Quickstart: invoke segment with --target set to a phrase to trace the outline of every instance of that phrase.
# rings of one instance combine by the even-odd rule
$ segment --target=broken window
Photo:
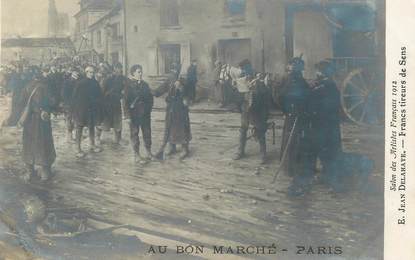
[[[230,16],[243,16],[245,15],[246,5],[246,0],[226,0],[225,3],[225,7],[226,13]]]
[[[178,9],[178,1],[176,0],[161,0],[160,5],[160,26],[163,27],[178,26],[179,24]]]

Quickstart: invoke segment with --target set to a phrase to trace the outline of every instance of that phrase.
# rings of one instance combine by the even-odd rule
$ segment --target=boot
[[[180,158],[182,160],[186,158],[190,155],[189,145],[187,142],[186,144],[182,144],[183,153]]]
[[[247,130],[245,129],[240,129],[239,147],[237,154],[235,155],[233,159],[235,160],[239,160],[245,157],[245,149],[247,138]]]
[[[167,155],[169,156],[177,153],[176,145],[174,144],[170,144],[169,146],[169,150],[166,155]]]
[[[102,130],[99,128],[97,128],[96,131],[97,132],[96,135],[96,143],[98,146],[102,145]],[[94,141],[94,145],[95,147],[95,143]]]
[[[35,173],[34,165],[32,164],[26,164],[25,167],[25,172],[23,176],[23,180],[26,182],[30,182],[33,178],[35,174]]]
[[[48,181],[50,179],[51,175],[51,167],[49,166],[42,166],[39,173],[41,181]]]
[[[95,138],[91,137],[90,138],[90,149],[89,147],[90,152],[95,153],[97,153],[102,152],[102,148],[96,145],[95,142]]]
[[[133,146],[134,154],[134,160],[135,162],[139,162],[141,161],[141,157],[139,149],[139,146],[140,148],[139,144],[137,144]]]
[[[164,158],[164,149],[160,149],[154,156],[154,158],[158,159],[159,160],[163,160]]]
[[[145,159],[148,160],[152,160],[154,157],[151,151],[151,147],[146,147],[146,154],[147,152]]]
[[[261,164],[266,164],[266,144],[265,140],[260,140],[260,148],[261,160]]]
[[[76,136],[77,152],[76,157],[79,158],[81,158],[85,156],[85,153],[82,151],[81,146],[82,130],[83,129],[77,129],[76,132]]]
[[[120,144],[121,136],[121,131],[116,131],[115,129],[114,133],[115,137],[114,135],[114,142],[117,146],[118,145]]]

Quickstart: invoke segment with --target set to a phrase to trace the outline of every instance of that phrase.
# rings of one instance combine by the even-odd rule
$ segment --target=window
[[[178,11],[179,10],[178,5],[178,1],[176,0],[161,0],[160,5],[160,26],[163,27],[179,26],[179,22]]]
[[[180,44],[162,44],[161,46],[160,44],[161,64],[161,70],[163,74],[166,74],[170,72],[173,67],[175,67],[179,66],[180,62],[180,55],[181,55],[180,51],[181,47]]]
[[[97,45],[100,46],[102,45],[102,37],[101,32],[99,29],[97,32]]]
[[[115,23],[117,24],[113,24],[111,25],[111,29],[112,39],[114,40],[118,40],[120,35],[119,36],[120,29],[119,31],[120,25],[120,23]]]
[[[111,53],[111,60],[112,64],[115,64],[119,62],[119,54],[118,52],[115,52]]]
[[[226,0],[225,3],[225,9],[228,16],[243,16],[245,15],[246,5],[246,0]]]
[[[94,32],[93,32],[90,34],[91,38],[90,36],[91,40],[91,47],[94,48]]]
[[[137,33],[138,31],[138,26],[136,24],[134,27],[134,32]]]
[[[105,61],[105,57],[104,54],[98,54],[98,62],[101,63]]]

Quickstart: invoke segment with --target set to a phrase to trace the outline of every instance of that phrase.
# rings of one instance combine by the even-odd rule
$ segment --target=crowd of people
[[[123,73],[123,66],[118,63],[111,66],[105,63],[94,66],[89,64],[71,63],[57,65],[33,66],[13,64],[2,67],[1,78],[2,94],[11,93],[12,103],[9,117],[3,122],[3,126],[12,126],[19,125],[23,127],[23,158],[27,171],[25,178],[29,182],[37,173],[42,181],[46,181],[52,177],[51,167],[56,157],[52,133],[51,114],[64,114],[68,142],[76,141],[76,157],[83,158],[85,154],[82,144],[84,128],[88,128],[90,152],[97,153],[101,152],[101,132],[113,130],[115,143],[120,144],[123,118],[129,118],[130,141],[136,161],[163,160],[167,146],[169,155],[177,152],[177,144],[182,146],[181,160],[187,158],[190,153],[189,144],[192,138],[189,115],[189,106],[195,99],[197,76],[196,61],[192,61],[185,78],[180,76],[180,66],[173,64],[166,80],[159,86],[150,86],[143,78],[143,67],[137,63],[128,69],[128,78]],[[234,97],[241,113],[241,124],[239,134],[239,147],[234,159],[239,160],[245,157],[245,148],[248,137],[248,129],[252,126],[252,137],[259,142],[261,163],[267,163],[266,148],[266,133],[269,127],[269,112],[275,106],[280,106],[285,118],[281,144],[281,165],[292,178],[289,194],[295,196],[302,195],[309,191],[316,171],[317,159],[322,163],[322,171],[321,175],[328,185],[337,190],[341,190],[340,181],[342,174],[338,168],[339,157],[342,153],[340,129],[340,97],[335,81],[333,80],[334,70],[330,61],[324,60],[315,65],[318,72],[316,79],[310,84],[303,78],[304,62],[301,57],[295,57],[288,63],[286,75],[278,86],[278,95],[273,94],[267,74],[255,72],[249,60],[245,60],[238,64],[236,69],[218,64],[218,78],[214,83],[222,93],[222,105]],[[155,154],[152,149],[151,114],[155,97],[159,97],[166,94],[165,128],[162,145]],[[140,129],[143,137],[145,152],[140,151]],[[238,83],[238,79],[243,79],[244,84]],[[35,166],[41,167],[35,172]]]

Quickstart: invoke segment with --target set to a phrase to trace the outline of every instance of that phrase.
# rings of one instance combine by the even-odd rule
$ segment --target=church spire
[[[58,14],[55,2],[55,0],[49,0],[48,11],[48,36],[51,37],[56,37],[58,33],[58,24],[59,26]]]

